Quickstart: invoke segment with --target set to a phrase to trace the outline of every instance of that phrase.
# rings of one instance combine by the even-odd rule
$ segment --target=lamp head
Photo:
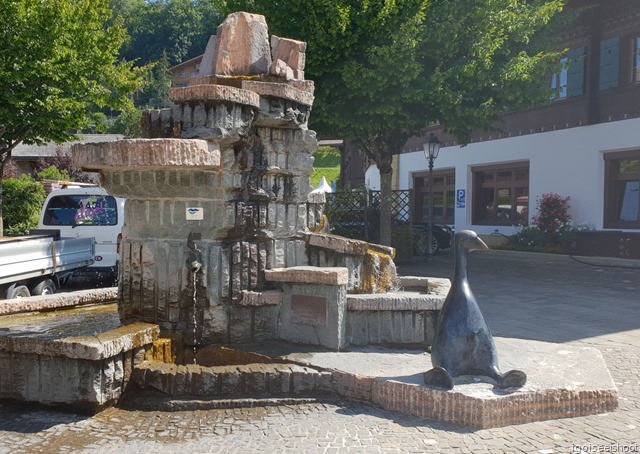
[[[441,143],[437,138],[434,133],[431,133],[428,142],[423,145],[425,157],[427,160],[431,161],[435,160],[438,156],[439,151]]]

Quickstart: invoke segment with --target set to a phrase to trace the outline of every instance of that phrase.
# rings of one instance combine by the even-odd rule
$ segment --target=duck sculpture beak
[[[488,250],[489,248],[478,236],[475,231],[467,230],[463,230],[455,234],[455,248],[461,248],[468,253],[473,251],[484,250]]]
[[[489,248],[483,240],[478,237],[476,237],[474,243],[470,249],[468,250],[472,251],[485,250],[489,250]]]

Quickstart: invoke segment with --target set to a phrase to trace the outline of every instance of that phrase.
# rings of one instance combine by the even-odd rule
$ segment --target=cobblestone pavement
[[[27,407],[22,404],[0,403],[0,453],[120,453],[282,453],[513,453],[640,452],[640,270],[590,267],[562,259],[494,254],[477,260],[470,269],[477,277],[471,284],[482,307],[487,309],[489,324],[498,335],[593,346],[601,351],[619,390],[619,410],[609,414],[541,422],[484,430],[478,430],[414,418],[358,403],[331,400],[297,405],[182,412],[147,412],[111,409],[92,417]],[[436,263],[407,266],[405,274],[438,275],[433,267],[448,267],[446,255]],[[497,266],[505,276],[498,283],[484,282],[482,276],[495,276]]]

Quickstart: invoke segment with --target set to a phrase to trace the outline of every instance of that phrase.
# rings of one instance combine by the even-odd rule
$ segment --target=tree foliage
[[[129,61],[138,61],[145,64],[161,61],[164,53],[168,58],[169,64],[173,65],[201,54],[205,48],[210,35],[214,34],[221,20],[213,0],[157,0],[153,1],[137,0],[111,0],[111,7],[115,15],[121,18],[124,26],[130,35],[130,39],[123,49],[122,56]]]
[[[49,141],[60,143],[73,139],[72,131],[80,129],[90,123],[92,109],[108,106],[119,110],[131,105],[130,94],[139,87],[144,70],[119,61],[119,50],[126,38],[125,30],[116,22],[110,25],[105,24],[110,16],[109,0],[0,0],[0,41],[1,45],[0,56],[0,174],[14,147],[21,142],[29,144],[42,144]],[[2,232],[2,204],[0,198],[0,235]]]
[[[75,166],[69,152],[65,152],[61,147],[58,147],[54,156],[43,157],[38,159],[33,166],[32,176],[38,181],[45,180],[56,180],[80,182],[91,183],[92,179],[90,174],[84,172],[79,168]]]
[[[537,40],[552,18],[562,8],[563,0],[370,0],[366,1],[350,0],[225,0],[220,2],[223,13],[242,10],[265,15],[272,34],[307,41],[306,75],[316,82],[316,98],[310,126],[320,133],[350,139],[376,163],[381,174],[381,243],[390,244],[390,210],[392,155],[399,152],[408,138],[419,134],[429,122],[438,122],[465,143],[473,129],[493,127],[500,112],[549,99],[543,76],[553,70],[559,55],[540,47]]]

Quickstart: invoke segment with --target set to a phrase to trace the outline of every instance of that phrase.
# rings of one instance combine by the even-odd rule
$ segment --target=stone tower
[[[219,343],[254,342],[277,338],[279,306],[283,298],[265,278],[265,270],[313,264],[317,266],[344,266],[345,260],[352,269],[351,288],[358,287],[365,248],[357,246],[360,260],[347,257],[337,260],[332,253],[310,253],[309,229],[319,223],[325,194],[310,194],[310,176],[317,139],[307,126],[313,100],[314,83],[303,79],[306,43],[273,36],[269,42],[267,26],[263,16],[237,12],[226,19],[206,48],[200,74],[186,87],[173,88],[169,93],[174,108],[146,112],[142,122],[147,138],[107,143],[74,145],[74,161],[86,170],[99,170],[105,187],[111,195],[127,198],[119,274],[119,310],[123,323],[138,321],[157,323],[166,332],[180,332],[188,345]],[[322,238],[317,236],[314,243],[317,250]]]

